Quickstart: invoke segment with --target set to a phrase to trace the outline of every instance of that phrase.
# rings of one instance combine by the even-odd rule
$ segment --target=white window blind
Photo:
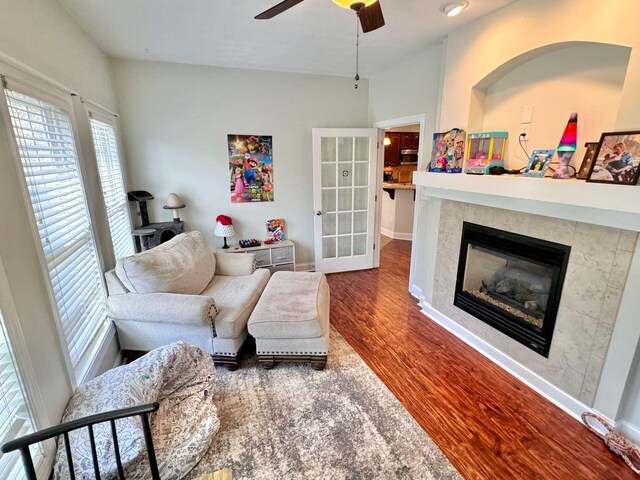
[[[12,355],[3,319],[0,314],[0,444],[28,434],[34,431],[28,410],[19,376]],[[0,480],[10,480],[25,478],[19,451],[7,454],[0,453]],[[31,448],[35,466],[42,453],[37,445]]]
[[[91,225],[69,113],[63,108],[9,89],[4,89],[12,124],[41,243],[71,362],[78,377],[79,367],[90,353],[89,348],[93,340],[106,325],[105,292]]]
[[[116,130],[114,126],[92,117],[90,121],[93,141],[101,184],[106,207],[113,246],[116,259],[135,254],[134,240],[131,233],[132,229],[127,198],[125,189],[117,140]]]

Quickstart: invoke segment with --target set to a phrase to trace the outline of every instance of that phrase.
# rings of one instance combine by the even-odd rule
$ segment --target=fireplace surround
[[[486,323],[543,356],[548,358],[571,247],[557,243],[471,223],[463,222],[454,301],[454,305]]]

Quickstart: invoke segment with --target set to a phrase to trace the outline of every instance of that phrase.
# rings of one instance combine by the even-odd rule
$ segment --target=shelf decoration
[[[548,168],[555,151],[553,150],[534,150],[531,155],[527,166],[523,174],[524,176],[541,178],[544,177]]]
[[[629,185],[636,185],[640,172],[640,131],[628,131],[626,132],[611,132],[602,134],[595,155],[596,160],[592,164],[587,180],[588,182],[609,183]]]
[[[505,150],[508,136],[508,132],[500,131],[493,131],[489,132],[476,132],[467,134],[467,141],[466,164],[465,173],[470,174],[489,174],[490,167],[504,167]]]
[[[583,160],[581,164],[580,168],[576,174],[576,178],[584,180],[588,178],[591,167],[593,162],[595,158],[595,152],[597,148],[598,144],[597,142],[586,142],[585,145],[586,149]]]
[[[228,135],[228,146],[230,177],[230,185],[231,201],[235,203],[258,202],[274,202],[273,160],[272,153],[272,136],[244,135]]]
[[[266,221],[267,233],[267,239],[264,243],[268,242],[271,243],[285,240],[284,219],[280,218],[275,218]]]
[[[558,166],[553,175],[553,178],[558,179],[567,179],[571,177],[569,170],[569,164],[576,150],[577,144],[577,131],[578,113],[572,113],[562,136],[557,150],[558,154]]]
[[[462,167],[465,150],[465,142],[466,132],[461,129],[455,128],[447,132],[434,133],[432,156],[429,170],[433,172],[462,173]]]

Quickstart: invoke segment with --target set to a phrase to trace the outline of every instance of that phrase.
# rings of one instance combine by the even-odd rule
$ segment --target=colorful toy
[[[498,131],[491,131],[487,132],[477,132],[468,134],[467,139],[466,167],[465,172],[468,174],[489,174],[490,167],[503,167],[507,140],[508,136],[508,132]]]
[[[555,151],[553,150],[534,150],[531,155],[529,162],[523,174],[525,176],[543,178],[545,175]]]
[[[261,242],[255,239],[244,239],[246,240],[241,240],[240,239],[239,244],[241,248],[246,248],[260,246]]]
[[[569,164],[576,150],[577,144],[577,131],[578,113],[572,113],[562,136],[557,150],[558,154],[558,166],[552,177],[558,179],[566,179],[571,177],[569,170]]]
[[[447,132],[434,133],[433,142],[432,158],[429,170],[433,172],[461,173],[464,154],[465,131],[461,129],[455,128]]]

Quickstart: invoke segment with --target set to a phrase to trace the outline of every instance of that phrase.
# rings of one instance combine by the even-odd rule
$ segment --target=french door
[[[314,218],[315,270],[326,273],[374,268],[375,214],[376,180],[378,149],[378,129],[373,128],[351,129],[324,129],[313,129]]]

